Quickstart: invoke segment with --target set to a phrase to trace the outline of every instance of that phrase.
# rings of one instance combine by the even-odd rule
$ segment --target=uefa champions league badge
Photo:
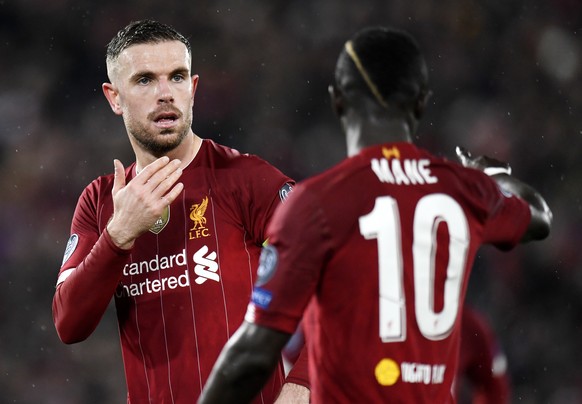
[[[275,272],[278,260],[278,253],[275,247],[271,245],[266,245],[262,250],[259,262],[259,266],[257,270],[257,280],[254,286],[261,286],[267,283],[271,279]]]
[[[62,263],[61,265],[63,265],[71,256],[75,250],[78,244],[79,238],[80,237],[76,234],[72,234],[69,239],[66,246]]]
[[[291,184],[287,183],[283,185],[279,191],[279,195],[281,202],[285,202],[289,195],[292,191],[293,190],[293,186]]]

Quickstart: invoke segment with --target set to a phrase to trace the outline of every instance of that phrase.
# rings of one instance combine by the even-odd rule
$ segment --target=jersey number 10
[[[415,208],[413,226],[413,242],[412,246],[415,314],[417,324],[421,332],[427,339],[436,340],[444,339],[450,334],[458,314],[469,240],[469,231],[467,219],[460,205],[447,194],[431,194],[421,198]],[[388,195],[376,198],[373,210],[366,215],[359,218],[360,233],[367,239],[376,239],[378,247],[379,293],[379,327],[380,337],[383,342],[393,342],[406,340],[406,299],[404,295],[402,250],[400,217],[397,201]],[[441,222],[446,222],[450,239],[449,246],[449,258],[444,286],[443,307],[439,313],[434,311],[435,277],[435,259],[438,227]]]

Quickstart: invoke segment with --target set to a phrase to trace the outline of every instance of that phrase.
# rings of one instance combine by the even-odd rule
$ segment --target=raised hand
[[[118,246],[125,249],[131,248],[136,238],[148,230],[162,214],[164,209],[173,202],[182,191],[184,187],[182,183],[176,183],[182,173],[180,160],[171,160],[164,155],[147,166],[126,185],[125,178],[125,170],[120,160],[114,160],[114,182],[112,192],[114,208],[113,216],[107,226],[107,230],[113,242]]]
[[[463,166],[479,170],[490,176],[498,174],[504,174],[511,175],[511,168],[509,164],[487,156],[481,156],[473,157],[467,149],[457,146],[456,149],[456,153],[460,161]]]

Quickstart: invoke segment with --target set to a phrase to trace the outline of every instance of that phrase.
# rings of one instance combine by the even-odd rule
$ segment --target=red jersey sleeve
[[[500,189],[497,183],[490,177],[479,171],[471,169],[465,169],[464,173],[465,187],[469,192],[463,196],[472,199],[471,206],[480,207],[485,217],[482,238],[482,243],[494,245],[500,249],[507,250],[518,244],[525,232],[531,220],[531,211],[527,202]]]
[[[242,192],[243,198],[241,207],[249,230],[255,243],[259,245],[263,243],[266,239],[265,229],[276,208],[284,201],[294,185],[296,183],[270,164],[256,156],[247,155],[246,158],[250,164],[242,168],[246,173],[245,177],[246,179]]]
[[[310,388],[308,369],[308,355],[306,347],[304,345],[301,350],[299,355],[290,371],[285,380],[288,383],[293,383],[301,385],[305,387]]]
[[[101,319],[112,297],[121,277],[122,270],[130,255],[130,250],[123,250],[114,245],[106,231],[99,233],[97,217],[97,180],[84,190],[76,207],[71,228],[71,235],[69,239],[58,278],[52,306],[54,324],[61,340],[66,343],[72,343],[84,340],[93,332]]]
[[[314,292],[330,248],[329,228],[321,210],[317,208],[317,201],[299,184],[287,202],[277,209],[268,228],[269,245],[263,249],[257,274],[258,278],[252,296],[246,319],[257,324],[279,330],[290,334],[295,331],[305,308]],[[279,295],[273,295],[273,291],[278,291]]]
[[[286,378],[286,382],[296,383],[304,386],[310,388],[308,367],[308,355],[303,328],[303,323],[299,324],[298,328],[289,341],[283,351],[283,356],[293,365]]]
[[[531,220],[531,212],[528,203],[518,197],[511,195],[507,195],[498,190],[501,195],[495,208],[492,212],[485,228],[484,240],[504,250],[509,249],[518,244],[525,232]],[[500,227],[506,228],[506,235],[502,240],[495,237],[499,232]]]

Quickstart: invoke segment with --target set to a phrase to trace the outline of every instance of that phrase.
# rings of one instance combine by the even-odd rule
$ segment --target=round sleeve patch
[[[287,183],[283,185],[279,191],[279,196],[281,201],[284,202],[285,202],[289,195],[292,191],[293,190],[293,186],[289,183]]]
[[[254,286],[261,286],[267,283],[271,279],[275,272],[278,260],[278,253],[275,247],[271,245],[266,245],[262,250],[259,262],[259,266],[257,270],[257,280]]]
[[[79,237],[77,234],[72,234],[69,239],[66,246],[62,263],[61,265],[64,265],[66,261],[70,258],[73,253],[78,245]]]

